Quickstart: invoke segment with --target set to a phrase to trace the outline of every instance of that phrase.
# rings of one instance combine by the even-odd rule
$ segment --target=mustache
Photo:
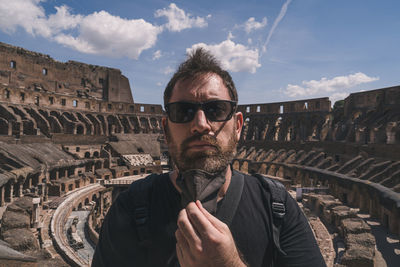
[[[187,149],[190,143],[194,141],[201,141],[206,142],[213,146],[215,146],[218,151],[222,150],[221,149],[219,145],[215,136],[208,135],[204,134],[196,134],[194,135],[189,137],[182,142],[181,146],[183,151]]]

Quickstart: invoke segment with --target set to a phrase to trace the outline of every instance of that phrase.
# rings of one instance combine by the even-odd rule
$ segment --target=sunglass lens
[[[197,110],[197,109],[196,105],[190,103],[178,102],[176,103],[171,103],[168,108],[169,110],[169,117],[172,122],[183,123],[188,122],[192,120]]]
[[[204,104],[204,110],[206,114],[206,117],[211,121],[223,121],[227,120],[232,113],[232,106],[230,102],[226,101],[213,101]]]

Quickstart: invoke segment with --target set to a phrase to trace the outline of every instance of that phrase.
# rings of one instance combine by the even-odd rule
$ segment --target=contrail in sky
[[[285,15],[287,11],[288,6],[292,0],[287,0],[283,5],[280,12],[278,16],[275,20],[273,25],[262,48],[262,52],[265,53],[268,45],[273,34],[276,28]]]

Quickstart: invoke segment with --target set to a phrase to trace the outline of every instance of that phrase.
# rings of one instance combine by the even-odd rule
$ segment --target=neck
[[[225,176],[226,179],[225,182],[220,189],[218,193],[217,201],[221,200],[225,195],[227,191],[230,184],[231,179],[232,175],[232,171],[230,165],[228,165],[227,170]],[[175,169],[171,172],[169,174],[170,179],[172,183],[179,193],[183,192],[182,191],[179,187],[176,182],[176,178],[177,179],[179,174],[179,170],[177,168],[173,168]]]

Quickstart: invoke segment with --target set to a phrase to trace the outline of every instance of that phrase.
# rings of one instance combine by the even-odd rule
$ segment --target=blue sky
[[[243,1],[229,0],[212,1],[114,0],[0,0],[0,41],[49,55],[59,61],[73,60],[121,69],[122,73],[129,78],[135,102],[161,104],[163,90],[173,72],[186,56],[186,52],[199,45],[211,51],[231,73],[238,89],[240,103],[266,103],[329,96],[333,102],[346,97],[348,93],[400,85],[400,0],[335,0],[285,0]]]

